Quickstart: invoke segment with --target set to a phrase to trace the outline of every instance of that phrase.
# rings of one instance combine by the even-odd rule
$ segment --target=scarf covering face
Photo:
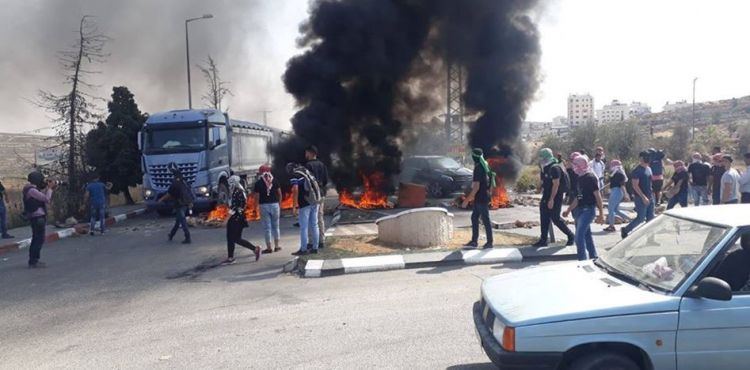
[[[722,153],[718,153],[712,156],[712,160],[715,165],[721,165],[723,159],[723,155]]]
[[[228,182],[230,189],[230,193],[232,193],[233,194],[235,190],[240,190],[240,191],[245,199],[247,199],[246,196],[245,190],[242,185],[240,177],[236,175],[232,175],[228,180]]]
[[[555,163],[556,161],[554,154],[550,148],[544,148],[539,151],[540,163],[540,164],[543,168],[552,163]]]
[[[569,157],[569,161],[570,159],[571,161],[580,156],[582,155],[578,152],[572,152]]]
[[[700,163],[702,160],[702,155],[699,153],[697,152],[692,155],[692,162],[695,163]]]
[[[266,165],[264,165],[259,168],[259,172],[266,186],[267,194],[269,198],[271,193],[273,182],[273,175],[272,175],[270,166]]]
[[[475,162],[482,166],[485,171],[485,173],[489,176],[491,184],[490,184],[493,189],[496,187],[496,176],[494,172],[490,170],[489,166],[487,162],[483,156],[483,152],[481,148],[474,148],[472,151],[472,157]]]
[[[574,171],[578,176],[582,176],[587,173],[592,172],[589,165],[589,161],[588,157],[584,155],[581,155],[573,159],[572,163]]]
[[[610,161],[610,167],[611,173],[610,175],[612,176],[619,172],[620,173],[624,176],[624,182],[628,182],[628,178],[621,161],[616,159]]]
[[[684,162],[680,160],[673,162],[673,166],[674,166],[676,172],[678,173],[686,171],[687,169],[685,166]]]

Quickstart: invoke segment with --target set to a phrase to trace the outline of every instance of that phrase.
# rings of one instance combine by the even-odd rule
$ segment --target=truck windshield
[[[145,142],[145,153],[151,153],[175,152],[200,150],[205,149],[206,143],[206,130],[205,126],[193,126],[191,127],[170,127],[150,129],[146,131]]]
[[[672,292],[677,289],[684,279],[691,274],[699,263],[714,246],[724,237],[727,229],[722,227],[710,225],[666,215],[662,215],[634,232],[630,237],[626,238],[600,257],[598,263],[607,271],[611,271],[615,274],[623,274],[642,285],[662,292]]]

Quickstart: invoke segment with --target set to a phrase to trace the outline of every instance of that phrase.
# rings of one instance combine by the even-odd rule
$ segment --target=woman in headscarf
[[[684,208],[688,206],[688,192],[689,174],[683,161],[679,160],[673,162],[674,170],[674,174],[667,184],[666,189],[667,194],[671,196],[668,202],[667,209],[671,209],[678,203]]]
[[[281,251],[279,244],[280,236],[279,222],[280,214],[280,202],[282,198],[282,192],[278,182],[271,173],[271,167],[268,165],[264,165],[259,168],[260,175],[253,188],[256,203],[260,208],[261,221],[263,226],[265,238],[266,248],[262,253],[269,253]],[[272,239],[275,247],[272,249]]]
[[[592,171],[589,165],[588,157],[581,155],[572,160],[573,169],[578,176],[578,190],[576,198],[564,214],[566,217],[571,211],[575,213],[576,230],[575,237],[578,259],[579,261],[597,258],[597,254],[593,240],[591,229],[591,224],[595,217],[597,208],[599,212],[599,216],[595,219],[597,223],[603,223],[604,219],[603,214],[603,204],[599,187],[599,182],[597,177]]]
[[[577,196],[577,183],[578,177],[573,169],[572,162],[575,158],[581,155],[579,152],[574,152],[570,154],[569,159],[565,164],[567,173],[570,181],[570,184],[566,199],[565,204],[570,205]]]
[[[625,188],[628,180],[627,176],[621,161],[614,158],[609,165],[611,173],[610,174],[610,181],[609,183],[610,193],[608,201],[608,212],[607,219],[609,226],[603,231],[612,232],[616,231],[614,224],[615,220],[615,216],[620,216],[623,220],[627,220],[630,218],[619,209],[620,204],[624,199],[628,199],[627,192]]]
[[[227,238],[228,258],[223,262],[226,264],[231,264],[235,262],[234,255],[235,243],[241,246],[254,251],[256,261],[259,260],[261,249],[246,240],[242,239],[242,233],[244,228],[248,226],[247,220],[245,214],[247,200],[245,190],[241,183],[239,176],[233,175],[228,180],[231,195],[230,200],[230,216],[227,222]]]

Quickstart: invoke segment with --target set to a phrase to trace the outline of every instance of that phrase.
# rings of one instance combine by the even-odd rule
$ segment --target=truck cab
[[[253,178],[259,166],[270,161],[270,146],[275,135],[274,130],[255,123],[228,119],[228,115],[213,109],[177,110],[153,114],[147,120],[139,136],[139,145],[143,153],[142,162],[144,198],[148,207],[163,213],[171,212],[172,204],[157,202],[166,192],[174,178],[169,168],[177,166],[195,195],[195,209],[204,210],[213,208],[217,203],[226,202],[229,195],[227,180],[231,174],[235,174],[246,180]]]

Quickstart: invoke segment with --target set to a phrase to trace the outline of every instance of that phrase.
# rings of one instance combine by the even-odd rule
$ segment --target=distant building
[[[570,94],[568,98],[568,123],[571,127],[589,124],[594,122],[595,115],[594,114],[594,98],[589,94]]]
[[[669,104],[671,103],[667,102],[663,107],[663,111],[666,112],[670,112],[691,107],[691,104],[686,101],[687,100],[684,100]]]
[[[624,121],[650,113],[652,109],[648,105],[638,102],[634,102],[629,105],[624,103],[621,103],[617,100],[613,100],[611,104],[603,106],[602,110],[597,110],[597,122],[604,124],[620,122]]]
[[[554,121],[552,122],[524,122],[522,129],[522,137],[531,140],[540,139],[546,136],[552,135],[555,136],[563,136],[567,134],[570,129],[565,122]]]
[[[631,102],[629,109],[630,107],[629,113],[631,117],[639,117],[651,113],[651,107],[648,105],[644,103],[638,102]]]

